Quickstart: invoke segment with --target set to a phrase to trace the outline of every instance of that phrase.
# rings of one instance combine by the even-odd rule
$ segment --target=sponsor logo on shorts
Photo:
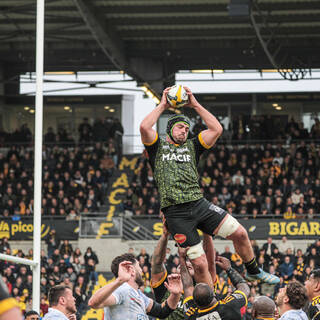
[[[182,234],[175,234],[174,238],[177,243],[181,244],[185,242],[187,238],[186,235]]]
[[[214,211],[219,214],[221,214],[225,211],[223,209],[213,204],[211,204],[209,208],[210,210]]]

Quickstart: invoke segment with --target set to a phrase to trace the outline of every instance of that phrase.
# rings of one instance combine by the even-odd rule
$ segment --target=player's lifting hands
[[[167,282],[164,283],[165,286],[170,293],[175,294],[180,294],[183,290],[180,274],[169,274],[167,278]]]

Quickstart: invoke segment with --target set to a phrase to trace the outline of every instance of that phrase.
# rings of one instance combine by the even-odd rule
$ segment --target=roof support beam
[[[151,59],[135,58],[127,60],[125,53],[125,45],[120,39],[115,29],[109,24],[107,22],[104,16],[96,11],[93,6],[89,1],[81,0],[74,0],[75,3],[82,17],[93,36],[102,50],[116,68],[124,71],[135,79],[139,84],[147,83],[149,87],[159,94],[162,92],[164,84],[163,82],[164,75],[163,69],[163,64],[160,60],[155,61]]]
[[[126,58],[124,52],[124,47],[123,43],[119,39],[121,37],[116,37],[116,33],[113,27],[108,25],[107,24],[103,16],[97,12],[95,12],[92,2],[88,1],[80,0],[73,0],[77,8],[90,31],[102,50],[105,54],[116,67],[120,70],[127,70],[127,63]]]

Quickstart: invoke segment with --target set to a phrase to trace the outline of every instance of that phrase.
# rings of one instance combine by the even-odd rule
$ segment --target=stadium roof
[[[45,37],[45,71],[123,70],[140,82],[146,82],[157,91],[161,91],[162,86],[173,82],[175,72],[179,70],[204,69],[257,69],[296,68],[305,70],[320,67],[320,0],[263,0],[257,1],[243,0],[81,0],[46,0]],[[35,53],[35,34],[36,0],[0,0],[0,65],[4,66],[7,79],[23,72],[34,71]],[[247,11],[246,4],[251,3]]]

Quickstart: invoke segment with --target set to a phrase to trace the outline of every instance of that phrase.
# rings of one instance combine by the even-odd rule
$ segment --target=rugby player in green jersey
[[[244,261],[247,271],[247,280],[261,280],[270,284],[275,284],[279,282],[279,278],[264,271],[259,268],[246,230],[238,221],[224,210],[208,201],[204,198],[199,187],[197,166],[200,156],[204,151],[212,147],[222,133],[222,127],[217,119],[198,102],[189,88],[185,87],[189,100],[188,107],[193,108],[209,128],[200,132],[198,136],[192,139],[187,139],[190,125],[188,118],[182,115],[175,115],[168,120],[166,139],[160,139],[157,132],[153,128],[161,115],[170,106],[167,101],[167,94],[170,88],[164,90],[160,104],[142,120],[140,127],[141,138],[147,150],[150,162],[159,191],[161,208],[163,212],[170,232],[177,243],[183,247],[189,247],[188,256],[195,270],[194,279],[198,282],[208,283],[212,288],[212,282],[208,268],[208,263],[201,244],[197,229],[211,235],[215,234],[233,241],[234,248]]]
[[[169,237],[169,233],[164,222],[163,227],[163,233],[158,241],[157,245],[154,250],[152,257],[151,264],[151,285],[154,291],[155,299],[158,303],[161,303],[167,299],[170,293],[164,285],[167,280],[168,272],[164,264],[165,261],[167,245]],[[214,283],[216,284],[217,280],[215,262],[215,253],[212,236],[204,234],[203,246],[209,266],[209,270]],[[177,307],[166,319],[171,320],[175,320],[184,319],[184,308],[183,304],[184,298],[183,292]],[[194,271],[191,263],[187,260],[187,267],[191,276],[194,277]],[[178,272],[180,272],[180,268],[178,265]]]

